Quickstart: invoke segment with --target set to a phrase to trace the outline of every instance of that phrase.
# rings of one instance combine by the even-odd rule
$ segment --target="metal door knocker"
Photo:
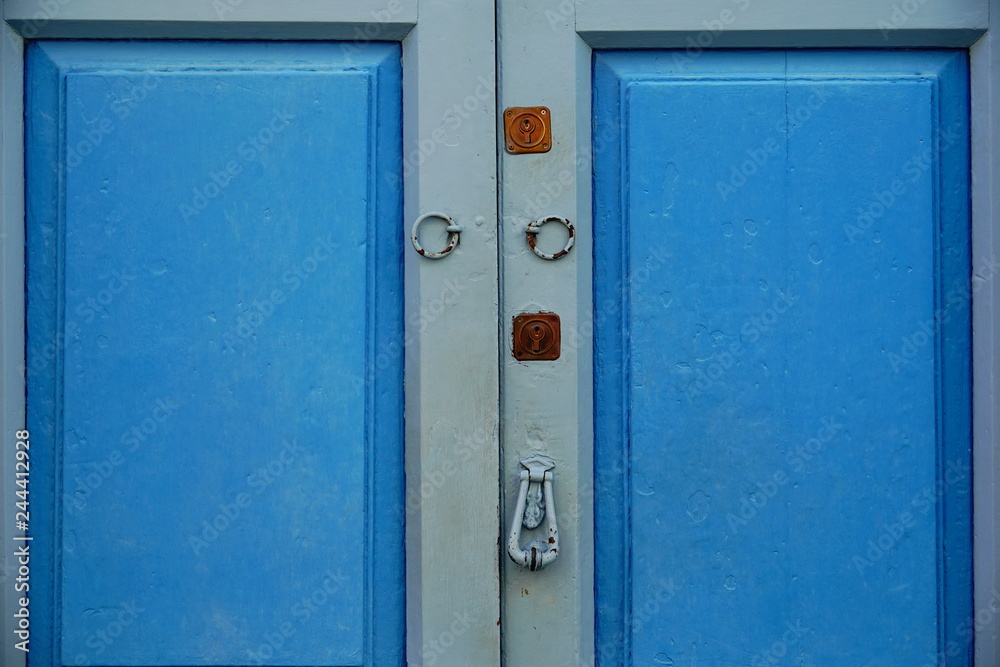
[[[532,571],[536,571],[556,560],[559,548],[558,534],[552,488],[554,461],[548,457],[537,455],[519,460],[522,469],[520,473],[521,484],[511,530],[508,541],[508,554],[515,563]],[[533,539],[523,550],[520,544],[522,527],[532,530],[541,525],[545,518],[547,537]]]

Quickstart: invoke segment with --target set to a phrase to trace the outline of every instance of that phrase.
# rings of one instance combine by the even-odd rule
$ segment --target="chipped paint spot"
[[[698,523],[702,522],[708,517],[710,510],[710,498],[702,490],[698,490],[687,499],[686,508],[686,512],[693,523]]]
[[[812,243],[809,248],[808,255],[811,262],[815,265],[817,265],[823,262],[822,250],[819,244],[815,243]]]
[[[679,178],[679,171],[673,162],[667,164],[664,170],[662,203],[662,217],[666,218],[670,218],[672,209],[675,203],[677,185]]]

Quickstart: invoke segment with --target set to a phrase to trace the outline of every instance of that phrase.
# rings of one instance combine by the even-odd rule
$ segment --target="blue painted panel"
[[[595,231],[597,543],[598,652],[602,665],[921,664],[971,664],[970,344],[967,67],[964,54],[953,52],[717,52],[693,59],[670,51],[601,53],[595,57]]]
[[[33,43],[28,52],[28,419],[38,453],[33,479],[35,560],[56,574],[34,584],[31,665],[397,665],[402,663],[404,626],[402,414],[400,191],[400,49],[394,44],[371,45],[348,60],[338,44],[82,43]]]

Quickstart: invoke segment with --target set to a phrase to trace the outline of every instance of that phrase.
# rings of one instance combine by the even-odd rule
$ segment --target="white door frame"
[[[406,336],[402,344],[377,353],[406,359],[406,505],[398,510],[407,520],[407,653],[410,664],[500,665],[499,599],[498,378],[496,335],[498,280],[495,245],[497,206],[495,148],[495,17],[492,3],[468,3],[463,0],[422,0],[418,13],[417,0],[173,0],[5,0],[0,45],[0,150],[3,159],[0,174],[0,278],[2,285],[0,344],[0,430],[3,434],[0,495],[4,499],[0,521],[0,595],[4,648],[0,662],[13,667],[23,664],[24,654],[13,647],[14,571],[3,577],[2,565],[13,565],[14,433],[25,426],[23,363],[24,355],[23,43],[25,38],[306,39],[346,40],[345,49],[363,48],[367,41],[403,41],[404,197]],[[422,212],[443,210],[465,228],[458,249],[440,262],[421,258],[410,248],[409,226]]]
[[[555,495],[562,552],[555,563],[539,573],[524,572],[504,559],[504,649],[509,665],[529,664],[529,656],[541,664],[594,664],[593,569],[592,298],[591,97],[592,50],[603,48],[682,48],[695,59],[703,48],[871,48],[938,47],[969,48],[971,62],[972,124],[973,268],[992,277],[976,286],[973,301],[975,610],[981,614],[976,625],[976,665],[992,667],[1000,658],[997,616],[1000,604],[1000,534],[993,528],[1000,515],[1000,457],[993,455],[1000,441],[1000,408],[995,397],[995,378],[1000,377],[1000,294],[991,261],[1000,254],[1000,146],[1000,0],[852,0],[836,3],[816,0],[538,0],[500,3],[498,13],[500,80],[499,106],[549,106],[553,123],[553,151],[542,155],[501,155],[501,240],[503,363],[502,390],[504,525],[508,530],[517,493],[518,458],[539,449],[557,461]],[[562,317],[563,360],[519,364],[510,355],[511,317],[518,312],[552,310]],[[524,235],[526,224],[540,215],[562,215],[576,224],[576,248],[559,262],[542,262],[526,250]]]

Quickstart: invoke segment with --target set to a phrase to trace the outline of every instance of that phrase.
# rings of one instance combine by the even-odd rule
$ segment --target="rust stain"
[[[550,260],[556,260],[568,254],[574,245],[575,235],[575,229],[572,223],[567,219],[557,216],[549,216],[533,222],[529,224],[525,231],[529,248],[537,255],[543,259]],[[543,225],[551,221],[556,221],[561,223],[566,227],[568,234],[566,245],[563,249],[551,255],[543,252],[538,248],[536,236]]]

